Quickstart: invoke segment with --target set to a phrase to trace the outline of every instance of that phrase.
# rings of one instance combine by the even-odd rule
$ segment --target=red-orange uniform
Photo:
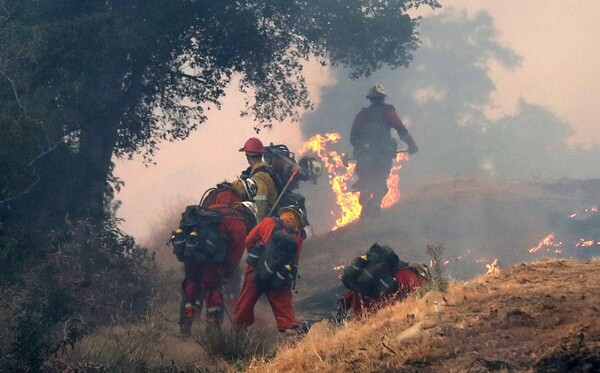
[[[191,321],[195,315],[195,306],[200,305],[205,301],[209,322],[213,314],[220,312],[223,302],[221,287],[223,283],[223,276],[230,277],[239,265],[244,252],[244,244],[247,232],[245,223],[241,216],[234,212],[225,204],[214,204],[209,207],[218,210],[225,215],[218,227],[219,232],[225,233],[230,240],[227,257],[225,263],[206,262],[200,263],[188,262],[184,263],[185,279],[182,284],[185,304],[184,308],[185,318]],[[217,201],[233,200],[236,195],[230,191],[226,191],[219,194]]]
[[[244,281],[238,302],[235,310],[234,323],[241,326],[251,326],[254,322],[254,308],[261,295],[265,294],[270,304],[275,317],[278,330],[283,332],[284,331],[297,328],[298,325],[293,308],[292,301],[292,292],[291,285],[275,290],[264,290],[253,281],[254,267],[250,265],[246,265]],[[251,230],[246,239],[245,244],[248,249],[260,244],[264,244],[268,242],[277,224],[275,218],[271,217],[266,217],[253,229]],[[293,216],[282,214],[281,219],[284,223],[296,227],[301,223],[293,219]],[[296,238],[298,246],[296,257],[296,263],[298,262],[303,241],[300,235],[296,233],[291,234]]]
[[[410,293],[417,289],[421,284],[421,279],[414,271],[409,268],[402,268],[394,276],[399,290],[396,292],[382,297],[374,298],[365,297],[354,291],[349,290],[344,293],[341,300],[346,308],[352,307],[354,314],[355,320],[359,320],[368,313],[372,313],[385,306],[391,304],[395,301],[404,299]]]

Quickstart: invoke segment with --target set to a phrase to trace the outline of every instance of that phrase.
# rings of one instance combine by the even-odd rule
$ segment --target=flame
[[[334,230],[347,224],[359,218],[362,208],[359,202],[358,195],[347,190],[348,181],[352,178],[355,164],[350,164],[348,168],[345,167],[342,160],[342,155],[334,151],[327,151],[326,146],[331,143],[337,143],[341,138],[340,133],[328,133],[326,134],[318,134],[310,138],[300,149],[299,154],[301,155],[311,151],[321,159],[328,172],[329,183],[336,197],[336,204],[341,208],[341,216],[336,220]]]
[[[545,247],[552,247],[557,246],[561,243],[557,244],[554,243],[555,233],[550,233],[550,234],[540,241],[539,241],[537,245],[531,248],[529,251],[531,253],[537,252],[540,248]]]
[[[298,153],[302,155],[308,152],[312,152],[321,159],[328,173],[329,182],[336,199],[336,203],[342,212],[335,222],[335,230],[359,219],[362,208],[359,202],[359,193],[348,190],[348,184],[352,179],[354,175],[355,164],[350,164],[345,168],[342,159],[342,154],[335,151],[328,151],[327,146],[338,142],[341,138],[339,133],[316,134],[305,142]],[[400,192],[398,187],[399,179],[399,172],[402,166],[400,162],[409,159],[406,154],[400,153],[396,158],[387,181],[388,192],[382,201],[382,208],[388,208],[400,200]]]
[[[580,238],[578,242],[577,242],[575,246],[578,247],[590,247],[598,243],[594,240],[585,240],[582,238]]]
[[[404,153],[398,153],[394,161],[394,164],[391,170],[388,178],[386,182],[388,188],[388,192],[384,197],[381,204],[382,208],[386,208],[390,207],[400,200],[400,191],[398,186],[400,179],[399,172],[402,167],[401,161],[404,161],[408,159],[408,156]]]
[[[498,259],[499,258],[495,258],[492,263],[488,264],[486,264],[487,272],[486,274],[491,274],[499,272]]]
[[[345,268],[345,265],[339,265],[332,268],[334,269],[332,270],[337,271]]]

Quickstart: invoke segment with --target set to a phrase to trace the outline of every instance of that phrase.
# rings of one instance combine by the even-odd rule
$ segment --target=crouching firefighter
[[[336,318],[338,322],[345,320],[349,309],[353,310],[355,320],[359,320],[369,313],[373,313],[385,306],[404,299],[412,292],[424,284],[431,281],[431,276],[427,266],[420,263],[409,263],[401,261],[393,250],[388,246],[381,246],[376,243],[365,254],[356,258],[349,266],[345,268],[342,277],[343,284],[348,289],[338,301],[338,310]]]
[[[292,304],[292,291],[296,279],[298,262],[303,241],[300,232],[303,228],[303,212],[298,206],[292,205],[279,209],[279,217],[266,217],[249,233],[245,243],[248,250],[248,254],[244,280],[234,316],[234,324],[246,327],[252,325],[254,321],[254,308],[261,295],[265,294],[270,304],[276,321],[277,329],[288,337],[292,337],[298,335],[298,325]]]
[[[191,335],[192,322],[196,314],[201,311],[204,303],[206,307],[206,320],[208,324],[217,327],[221,325],[225,311],[223,291],[226,283],[238,267],[244,252],[244,244],[247,233],[257,224],[257,209],[253,202],[245,201],[234,201],[238,198],[230,191],[223,194],[232,204],[221,204],[218,196],[215,203],[207,207],[195,205],[188,206],[182,216],[179,227],[173,234],[171,241],[176,256],[184,265],[185,277],[181,285],[182,295],[180,307],[180,330],[182,337]]]

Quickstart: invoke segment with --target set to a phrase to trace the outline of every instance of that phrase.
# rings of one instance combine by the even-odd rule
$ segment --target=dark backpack
[[[177,230],[173,232],[171,240],[173,251],[179,261],[184,262],[193,262],[198,263],[209,262],[224,263],[226,258],[230,242],[229,238],[223,233],[218,231],[218,227],[225,216],[236,214],[232,209],[229,213],[214,209],[193,205],[186,207]]]
[[[345,267],[342,277],[342,282],[347,288],[356,292],[365,297],[376,298],[398,291],[398,286],[394,276],[399,269],[408,264],[400,261],[398,257],[390,247],[386,246],[381,246],[376,243],[368,251],[365,255],[355,258],[349,267]]]
[[[297,276],[297,269],[296,257],[298,249],[298,244],[297,240],[291,233],[299,233],[297,229],[290,226],[279,219],[275,218],[277,223],[269,240],[265,245],[259,245],[249,250],[246,263],[255,267],[255,272],[253,276],[253,281],[265,290],[270,290],[279,289],[292,284],[295,280]]]

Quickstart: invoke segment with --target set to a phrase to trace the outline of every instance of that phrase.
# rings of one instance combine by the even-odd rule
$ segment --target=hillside
[[[553,183],[531,182],[487,182],[475,180],[455,180],[451,182],[432,185],[402,199],[400,203],[384,211],[378,220],[354,223],[333,232],[312,237],[305,242],[300,265],[301,278],[298,282],[297,307],[310,319],[318,319],[335,308],[335,296],[343,290],[338,277],[342,272],[333,268],[349,264],[354,257],[363,254],[372,243],[377,242],[393,247],[402,260],[428,263],[430,259],[425,252],[428,244],[444,245],[445,249],[443,258],[445,274],[454,279],[468,279],[487,272],[486,265],[497,259],[501,267],[548,257],[585,259],[600,255],[600,213],[594,212],[586,215],[579,212],[600,205],[600,180],[581,181],[565,180]],[[555,242],[551,245],[542,245],[535,253],[530,250],[551,233],[555,232]],[[581,245],[582,240],[589,242],[589,246]]]
[[[349,324],[339,329],[326,322],[315,323],[306,337],[294,347],[280,352],[274,360],[268,363],[257,363],[248,370],[254,372],[487,372],[495,371],[514,372],[597,372],[600,368],[600,260],[581,261],[561,259],[555,259],[529,263],[524,263],[464,282],[457,282],[444,294],[430,292],[420,299],[413,298],[382,310],[365,322]],[[435,311],[434,300],[439,302],[439,315]]]
[[[600,256],[600,215],[597,211],[600,181],[520,182],[491,183],[472,180],[457,180],[432,185],[402,199],[400,203],[385,211],[380,219],[355,223],[332,232],[308,237],[303,248],[294,303],[299,318],[310,331],[294,348],[284,347],[264,363],[259,356],[247,370],[258,372],[299,371],[356,372],[466,371],[475,372],[500,371],[593,371],[600,368],[600,296],[600,261],[590,258]],[[155,229],[159,263],[164,268],[176,268],[175,273],[155,289],[156,301],[145,323],[100,329],[59,359],[63,362],[91,362],[93,366],[116,366],[126,370],[142,367],[170,367],[168,371],[183,371],[223,372],[244,370],[246,363],[232,364],[210,357],[194,339],[179,339],[176,321],[180,278],[179,265],[163,242],[179,217],[177,212],[163,232]],[[338,278],[341,272],[333,267],[346,265],[374,242],[391,245],[403,260],[430,262],[425,249],[428,244],[444,245],[443,268],[453,283],[446,294],[430,293],[383,310],[366,322],[348,324],[340,328],[325,322],[335,310],[337,296],[344,290]],[[258,302],[255,331],[272,331],[271,338],[279,342],[269,304]],[[486,267],[498,258],[500,271],[486,276]],[[539,244],[551,231],[556,239]],[[414,338],[402,342],[404,333],[415,334]],[[440,316],[435,313],[434,300],[439,304]],[[195,323],[195,333],[200,332],[199,323]]]

